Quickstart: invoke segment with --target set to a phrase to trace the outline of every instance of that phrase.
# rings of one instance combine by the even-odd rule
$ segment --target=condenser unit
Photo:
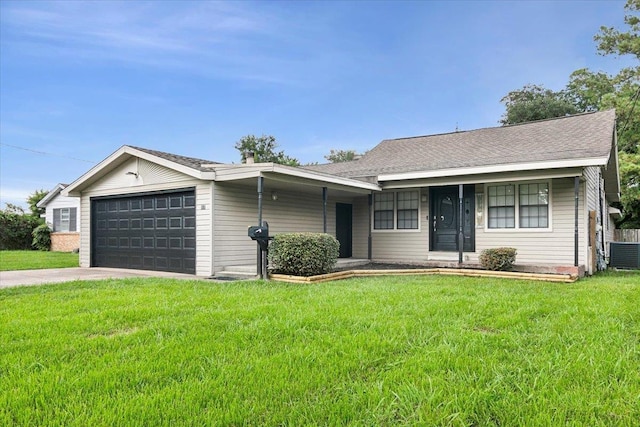
[[[640,269],[640,243],[634,242],[610,242],[610,257],[609,266],[612,267],[624,269]]]

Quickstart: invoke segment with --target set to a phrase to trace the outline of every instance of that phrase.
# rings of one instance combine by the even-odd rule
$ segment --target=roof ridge
[[[600,113],[603,113],[616,110],[612,109],[607,109],[607,110],[583,112],[575,114],[536,120],[499,126],[484,127],[480,128],[465,130],[459,130],[455,131],[413,136],[385,139],[380,142],[425,138],[437,136],[452,135],[464,133],[475,132],[485,130],[509,128],[540,123],[544,122],[555,121]]]

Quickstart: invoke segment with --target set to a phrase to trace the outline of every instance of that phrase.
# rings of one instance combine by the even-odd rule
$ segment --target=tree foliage
[[[247,152],[253,152],[255,161],[259,163],[269,162],[292,166],[299,166],[300,162],[295,158],[288,156],[282,150],[276,151],[278,145],[275,138],[276,137],[264,135],[257,137],[253,135],[246,135],[239,140],[235,145],[235,148],[241,153],[241,159],[243,163],[246,161],[246,156]]]
[[[329,154],[325,156],[324,155],[325,159],[332,163],[339,163],[344,162],[356,160],[357,154],[354,150],[337,150],[331,149]]]
[[[541,85],[528,84],[520,89],[512,91],[502,98],[501,101],[506,106],[506,111],[500,121],[503,125],[507,125],[564,116],[580,112],[565,92],[563,91],[556,92],[545,88]]]
[[[598,111],[612,109],[616,111],[621,191],[621,206],[623,210],[623,217],[618,225],[624,228],[640,228],[640,104],[640,66],[621,69],[617,74],[611,75],[601,72],[594,72],[585,68],[572,72],[565,90],[554,92],[537,85],[526,85],[521,89],[511,92],[500,101],[505,104],[506,110],[501,121],[504,125],[546,118],[559,117],[576,112]],[[626,14],[624,20],[629,28],[625,31],[610,27],[601,27],[600,32],[594,38],[597,43],[597,49],[600,54],[621,56],[630,55],[640,59],[640,0],[628,0],[625,6]]]
[[[624,22],[630,27],[625,33],[615,28],[602,26],[599,33],[593,38],[598,44],[597,48],[600,54],[605,55],[609,55],[613,54],[618,56],[633,55],[640,60],[640,16],[637,15],[640,10],[640,0],[628,0],[624,8],[627,13],[624,18]]]
[[[7,208],[0,210],[0,250],[27,250],[32,249],[32,244],[33,238],[32,233],[35,228],[41,224],[41,219],[33,216],[25,214],[22,208],[7,203]]]
[[[27,197],[27,201],[32,216],[39,218],[43,214],[45,213],[45,208],[40,208],[36,206],[49,192],[42,189],[35,191]]]

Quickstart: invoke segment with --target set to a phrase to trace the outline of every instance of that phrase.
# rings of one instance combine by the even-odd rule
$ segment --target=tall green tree
[[[39,219],[41,215],[45,213],[45,208],[40,208],[36,205],[49,193],[41,188],[40,190],[35,190],[34,193],[30,194],[27,200],[32,217],[33,216]]]
[[[242,162],[246,162],[246,155],[249,151],[254,153],[254,160],[259,163],[264,162],[271,163],[269,162],[292,166],[299,166],[300,164],[299,160],[285,154],[283,150],[277,151],[278,145],[275,138],[276,137],[264,135],[257,137],[254,135],[246,135],[236,142],[235,147],[240,153]]]
[[[514,124],[557,117],[572,114],[579,112],[578,108],[575,106],[569,96],[563,91],[556,92],[546,88],[542,85],[528,84],[520,89],[512,91],[502,98],[501,101],[505,106],[506,110],[500,122],[504,125]]]

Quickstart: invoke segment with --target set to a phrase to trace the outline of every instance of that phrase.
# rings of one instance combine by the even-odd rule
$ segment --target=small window
[[[521,184],[519,187],[519,224],[521,228],[548,228],[549,222],[548,218],[549,190],[547,183],[533,183],[529,184]]]
[[[510,185],[504,185],[488,186],[488,228],[515,228],[515,190],[514,185],[508,184]]]
[[[53,210],[53,232],[76,232],[76,216],[77,208],[61,208]]]
[[[387,229],[394,229],[394,193],[380,193],[374,195],[374,229],[380,230]]]
[[[397,229],[418,229],[418,219],[419,197],[418,191],[397,192]]]

